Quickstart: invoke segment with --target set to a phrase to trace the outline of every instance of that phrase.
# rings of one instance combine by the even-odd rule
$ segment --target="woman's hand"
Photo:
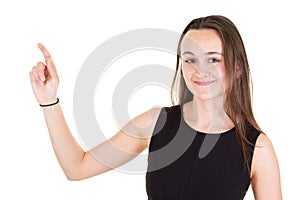
[[[56,102],[57,98],[56,96],[59,83],[59,79],[57,74],[56,69],[50,54],[47,50],[42,44],[38,44],[38,46],[42,53],[45,59],[45,63],[41,62],[39,62],[33,67],[31,73],[30,71],[30,75],[31,85],[36,99],[39,104],[48,104]]]

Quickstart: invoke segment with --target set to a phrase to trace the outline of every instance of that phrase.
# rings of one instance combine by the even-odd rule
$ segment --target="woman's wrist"
[[[55,105],[59,103],[59,98],[56,98],[56,101],[54,101],[50,103],[44,103],[46,104],[42,103],[44,104],[38,104],[42,107],[50,107]]]

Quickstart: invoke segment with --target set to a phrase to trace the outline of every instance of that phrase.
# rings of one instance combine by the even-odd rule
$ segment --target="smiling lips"
[[[194,81],[195,84],[199,86],[207,86],[215,82],[216,81]]]

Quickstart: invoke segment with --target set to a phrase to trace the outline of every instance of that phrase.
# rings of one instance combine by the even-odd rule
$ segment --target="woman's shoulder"
[[[255,144],[256,143],[258,138],[260,135],[265,134],[259,129],[254,127],[254,126],[248,124],[245,126],[247,126],[246,130],[247,134],[247,139],[253,144]]]
[[[181,113],[181,106],[179,105],[173,105],[169,106],[166,106],[161,108],[161,114],[167,114],[169,115],[173,113]]]
[[[154,127],[160,114],[163,107],[155,106],[157,107],[153,107],[137,115],[133,118],[124,126],[123,126],[121,130],[126,133],[128,133],[133,136],[135,137],[142,138],[147,138],[151,137]]]
[[[258,191],[258,186],[260,187],[262,186],[270,189],[272,184],[272,187],[277,187],[276,190],[279,191],[280,189],[280,183],[279,166],[276,154],[272,144],[271,140],[266,134],[262,133],[261,133],[258,138],[256,143],[254,152],[253,156],[252,169],[251,173],[252,183],[255,190],[256,191]]]
[[[151,124],[154,125],[157,121],[159,117],[166,114],[167,116],[168,114],[176,112],[177,114],[179,110],[180,112],[180,106],[178,105],[172,105],[170,106],[156,106],[147,110],[144,112],[138,115],[134,118],[132,120],[133,123],[143,125],[147,125]]]
[[[159,115],[163,109],[165,107],[161,107],[158,106],[151,108],[142,113],[138,115],[130,121],[134,122],[132,123],[139,124],[141,126],[147,126],[155,123],[156,122]]]
[[[268,148],[266,149],[274,148],[271,146],[273,146],[270,138],[264,133],[260,133],[257,138],[256,145],[257,147]]]

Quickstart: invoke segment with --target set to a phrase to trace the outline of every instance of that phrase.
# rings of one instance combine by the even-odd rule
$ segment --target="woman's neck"
[[[184,104],[183,111],[183,116],[185,121],[193,128],[201,132],[212,133],[220,133],[228,130],[234,127],[233,123],[227,115],[224,109],[225,102],[224,98],[204,100],[195,98],[190,102]]]

